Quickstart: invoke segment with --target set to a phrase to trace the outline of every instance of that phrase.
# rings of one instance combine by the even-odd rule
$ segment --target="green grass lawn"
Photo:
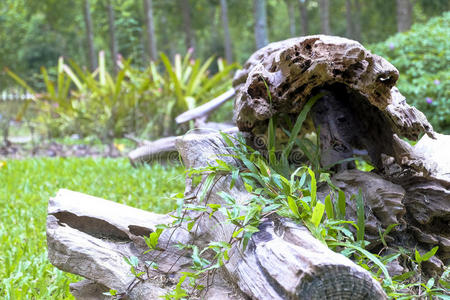
[[[132,168],[127,159],[83,158],[41,158],[37,159],[15,160],[6,161],[6,166],[0,167],[0,299],[62,299],[73,298],[69,292],[69,283],[78,280],[77,276],[62,272],[48,262],[45,229],[48,198],[54,196],[59,188],[66,188],[126,204],[143,209],[161,213],[169,212],[176,203],[170,199],[170,194],[184,191],[184,174],[182,166],[171,166],[165,167],[158,165],[136,169]]]

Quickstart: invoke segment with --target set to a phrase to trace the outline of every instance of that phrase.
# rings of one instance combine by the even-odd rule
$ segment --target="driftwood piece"
[[[131,163],[135,167],[143,163],[151,163],[158,162],[164,164],[170,162],[174,163],[179,162],[179,154],[175,146],[175,140],[180,137],[174,136],[159,139],[155,141],[143,141],[141,146],[129,152],[128,157]],[[221,131],[229,133],[236,132],[237,128],[232,124],[227,123],[205,122],[196,119],[195,129],[189,132],[192,132],[204,134]]]
[[[450,260],[450,188],[448,154],[441,149],[448,149],[449,137],[435,133],[424,115],[414,107],[409,106],[395,86],[399,72],[386,60],[368,51],[357,42],[342,38],[319,35],[291,39],[271,44],[255,52],[245,64],[243,70],[236,72],[233,84],[237,92],[234,116],[239,129],[247,134],[247,141],[254,146],[266,134],[269,118],[275,118],[279,127],[289,130],[308,99],[318,94],[322,95],[310,112],[311,121],[303,129],[302,135],[308,132],[320,130],[321,163],[323,167],[363,154],[377,168],[373,171],[381,176],[381,180],[391,182],[392,186],[377,191],[370,187],[380,180],[366,175],[359,177],[351,172],[335,174],[335,180],[342,180],[342,188],[354,193],[357,186],[364,190],[384,194],[385,199],[395,195],[395,203],[384,202],[385,206],[392,210],[388,217],[373,213],[369,223],[369,232],[373,232],[378,227],[385,228],[394,221],[400,224],[397,228],[400,244],[412,250],[416,248],[426,251],[439,245],[438,258],[433,258],[434,270],[442,270],[442,266]],[[333,167],[335,172],[355,168],[354,163],[346,161]],[[401,138],[417,140],[422,133],[427,133],[414,148]]]
[[[47,235],[48,253],[50,262],[61,270],[79,275],[87,279],[71,285],[71,291],[77,299],[111,299],[101,294],[114,288],[122,296],[126,296],[130,299],[157,299],[171,290],[177,282],[180,271],[188,271],[189,260],[186,254],[174,247],[175,243],[190,243],[192,238],[186,231],[180,230],[163,232],[159,240],[159,246],[164,247],[164,251],[154,251],[150,254],[142,254],[147,248],[143,236],[147,236],[155,230],[155,226],[159,224],[168,224],[174,220],[169,216],[151,213],[110,201],[67,190],[60,190],[56,196],[49,201],[47,224]],[[141,270],[145,261],[158,257],[159,272],[150,268],[141,281],[136,279],[123,257],[138,256]],[[213,299],[228,299],[232,291],[228,289],[220,275],[215,277],[215,284],[208,293]],[[243,299],[235,295],[234,299]]]
[[[202,118],[206,117],[215,110],[217,109],[227,101],[232,98],[235,94],[235,89],[229,89],[229,90],[217,97],[204,104],[192,109],[185,112],[176,117],[175,120],[177,124],[181,124],[198,118]]]
[[[275,216],[265,219],[259,227],[260,231],[254,234],[247,249],[243,253],[235,246],[230,253],[231,259],[225,266],[227,273],[243,292],[254,299],[334,299],[338,297],[345,299],[383,299],[385,295],[378,283],[368,273],[345,257],[330,250],[313,237],[307,229],[303,226],[278,217]],[[219,158],[235,164],[239,163],[223,154],[231,154],[220,136],[212,134],[208,136],[188,135],[181,139],[177,140],[177,146],[187,168],[196,168],[216,164],[215,160]],[[244,203],[250,195],[246,191],[241,181],[230,190],[231,175],[218,179],[208,197],[207,202],[221,204],[226,203],[217,192],[226,192],[233,196],[238,203]],[[234,225],[225,223],[225,216],[213,218],[203,218],[199,228],[202,236],[206,236],[211,240],[229,240],[235,228]],[[188,180],[187,185],[187,194],[193,194]]]
[[[141,163],[151,163],[156,161],[160,162],[171,161],[177,161],[179,156],[175,146],[176,135],[170,137],[162,138],[152,142],[148,141],[143,145],[131,151],[128,155],[129,160],[134,167]]]
[[[141,253],[146,249],[143,238],[155,229],[156,224],[170,222],[171,216],[154,214],[79,193],[62,190],[49,203],[49,214],[47,223],[48,248],[50,261],[60,269],[83,276],[88,280],[72,285],[71,290],[81,299],[101,299],[99,293],[112,288],[132,299],[155,299],[172,288],[180,271],[186,270],[188,266],[187,253],[178,251],[174,246],[178,242],[203,245],[211,241],[229,240],[236,226],[225,222],[225,216],[216,213],[212,218],[205,215],[198,222],[198,228],[189,234],[181,229],[163,233],[158,244],[161,250],[145,255]],[[216,275],[205,295],[197,295],[204,299],[244,299],[248,297],[255,299],[337,299],[384,299],[385,295],[378,282],[373,279],[369,273],[343,256],[332,251],[313,237],[305,227],[283,218],[273,215],[263,220],[259,227],[260,231],[254,234],[245,251],[240,250],[241,246],[235,243],[229,253],[230,259]],[[219,134],[189,135],[177,140],[177,147],[186,165],[193,168],[214,164],[217,157],[236,163],[232,157],[222,157],[229,151]],[[225,203],[217,192],[226,192],[242,203],[251,196],[240,181],[230,190],[231,174],[219,178],[205,200],[209,203]],[[122,257],[137,256],[141,262],[154,259],[159,265],[159,271],[151,270],[143,276],[142,281],[134,280],[129,268]],[[186,195],[191,195],[202,186],[193,187],[187,177]],[[200,200],[194,197],[194,203]]]
[[[254,53],[244,65],[243,70],[236,72],[233,84],[234,88],[238,91],[235,106],[235,117],[238,128],[245,132],[256,132],[260,126],[266,127],[269,119],[273,116],[279,114],[298,114],[308,99],[316,93],[315,89],[336,84],[342,84],[351,91],[356,91],[364,100],[369,105],[377,108],[386,121],[390,123],[393,131],[399,135],[416,140],[422,131],[432,135],[432,127],[421,112],[407,104],[404,98],[394,86],[399,76],[397,69],[384,59],[371,53],[356,41],[338,37],[319,35],[290,39],[270,44]]]

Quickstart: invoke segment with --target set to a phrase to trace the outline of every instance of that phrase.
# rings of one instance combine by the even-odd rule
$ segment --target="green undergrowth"
[[[78,277],[58,270],[50,264],[47,258],[47,251],[45,227],[47,203],[49,198],[55,195],[59,188],[66,188],[115,201],[143,209],[161,213],[168,212],[174,208],[175,202],[169,198],[173,192],[182,192],[184,188],[184,175],[182,166],[165,166],[157,165],[136,169],[132,168],[127,159],[83,158],[32,159],[0,161],[0,299],[73,299],[69,292],[69,282],[78,281]]]

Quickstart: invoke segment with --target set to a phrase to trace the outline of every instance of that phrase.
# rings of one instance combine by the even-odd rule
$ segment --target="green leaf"
[[[386,244],[385,238],[391,231],[394,228],[399,224],[390,224],[387,228],[383,233],[381,233],[381,229],[379,229],[379,233],[381,241],[385,248],[386,246],[387,248],[387,242]]]
[[[124,257],[125,262],[129,265],[135,268],[138,266],[139,262],[138,258],[135,256],[131,256],[128,258],[129,257]]]
[[[422,256],[422,261],[428,261],[431,257],[435,255],[439,248],[440,247],[436,246],[434,247],[429,251],[423,255]]]
[[[259,232],[259,229],[257,227],[250,225],[248,225],[244,227],[244,231],[247,233],[254,233]]]
[[[407,279],[411,277],[417,273],[415,271],[411,271],[409,272],[408,272],[392,277],[392,279],[398,281],[402,281]]]
[[[316,204],[317,188],[315,175],[313,171],[309,168],[308,167],[308,172],[311,178],[311,185],[310,183],[311,191],[311,205],[313,208]]]
[[[245,229],[242,227],[240,228],[239,229],[234,231],[232,235],[232,238],[235,238]]]
[[[190,221],[192,222],[187,223],[187,230],[190,231],[191,231],[194,225],[195,225],[195,221]]]
[[[345,218],[346,212],[346,206],[345,193],[341,190],[339,190],[338,193],[338,202],[337,200],[338,208],[337,206],[338,218],[342,220],[346,219]]]
[[[357,224],[358,228],[357,233],[357,241],[361,242],[364,240],[365,230],[365,218],[364,205],[364,201],[361,189],[359,189],[358,194],[356,197],[357,220]]]
[[[324,203],[325,201],[325,208],[328,220],[329,219],[333,219],[335,218],[333,204],[331,200],[331,197],[329,193],[325,198]]]
[[[420,254],[416,248],[415,251],[415,261],[420,264],[422,262],[422,258]]]
[[[369,259],[381,269],[385,277],[385,279],[388,285],[392,285],[392,279],[390,276],[388,271],[383,263],[374,255],[368,251],[364,249],[359,246],[349,243],[337,242],[330,242],[329,245],[334,246],[340,246],[354,249],[364,255]]]
[[[325,205],[319,201],[315,206],[311,217],[311,221],[316,228],[318,227],[321,222],[325,209]]]
[[[273,117],[269,119],[268,134],[268,144],[269,162],[271,166],[274,166],[277,162],[276,163],[275,148],[275,127],[273,119]]]
[[[289,138],[287,145],[284,150],[283,152],[283,156],[287,158],[289,155],[302,126],[310,110],[317,100],[321,98],[323,95],[321,92],[310,99],[308,101],[305,105],[297,118],[297,119],[293,128],[291,131],[291,135]]]
[[[427,283],[426,286],[429,290],[430,289],[434,286],[435,280],[434,278],[430,278]]]
[[[300,215],[296,201],[290,196],[288,196],[287,198],[289,209],[293,212],[295,216],[299,218],[301,217]]]

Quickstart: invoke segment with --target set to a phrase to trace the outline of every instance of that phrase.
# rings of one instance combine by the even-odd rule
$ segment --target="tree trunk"
[[[289,21],[290,35],[291,37],[295,37],[297,35],[296,30],[296,22],[294,4],[295,2],[292,0],[286,0],[286,2],[288,10]]]
[[[309,34],[309,27],[308,12],[307,8],[308,2],[308,0],[299,0],[300,11],[301,21],[302,35],[305,36]]]
[[[192,49],[192,51],[194,51],[196,47],[195,38],[194,34],[192,30],[191,11],[189,0],[181,0],[181,6],[182,12],[183,24],[185,35],[185,41],[186,47]]]
[[[255,24],[254,31],[255,35],[256,49],[259,49],[265,46],[269,43],[268,38],[267,28],[266,9],[266,0],[254,0],[253,5],[254,3],[254,20]]]
[[[328,35],[331,34],[330,26],[329,21],[329,0],[321,0],[319,1],[320,9],[320,13],[321,29],[321,33],[324,34]]]
[[[361,5],[360,0],[354,0],[353,7],[354,7],[353,18],[354,39],[358,41],[361,41]]]
[[[117,42],[115,32],[115,18],[114,9],[112,5],[111,0],[108,0],[107,8],[108,12],[109,31],[110,35],[110,49],[113,68],[114,74],[117,74],[118,68],[117,63],[118,53],[117,46]]]
[[[170,30],[166,15],[162,13],[161,20],[162,41],[162,43],[164,48],[169,58],[173,58],[176,52],[174,48],[173,42],[171,38],[170,37]]]
[[[346,37],[350,38],[354,38],[354,26],[352,12],[352,5],[351,1],[353,0],[346,0]]]
[[[86,32],[86,39],[88,51],[88,59],[90,70],[93,71],[97,68],[97,62],[96,55],[94,47],[94,37],[92,21],[91,15],[90,8],[89,0],[84,0],[83,3],[83,12],[85,24]]]
[[[154,27],[153,6],[152,0],[144,0],[145,18],[146,25],[147,41],[147,45],[148,57],[153,61],[157,60],[157,52],[156,39]]]
[[[222,16],[222,20],[224,39],[225,57],[228,63],[231,63],[233,59],[232,56],[232,43],[230,35],[229,28],[228,15],[227,0],[220,0]]]
[[[406,31],[410,29],[412,24],[412,12],[413,6],[411,0],[397,0],[397,26],[398,32],[402,32]]]

